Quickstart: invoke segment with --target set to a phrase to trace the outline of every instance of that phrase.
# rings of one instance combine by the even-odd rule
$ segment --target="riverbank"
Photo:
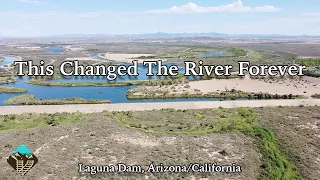
[[[204,93],[197,91],[189,92],[181,91],[183,92],[178,92],[155,90],[157,89],[161,89],[161,87],[158,88],[154,87],[136,87],[138,88],[131,89],[127,92],[126,97],[131,100],[136,99],[163,99],[186,98],[220,98],[221,101],[227,99],[235,100],[243,98],[248,99],[260,99],[258,100],[267,99],[292,99],[305,98],[302,96],[290,94],[286,94],[282,95],[265,93],[255,93],[239,91],[232,89],[231,91],[211,92]]]
[[[51,86],[70,87],[84,87],[88,86],[99,87],[108,87],[115,86],[113,87],[122,86],[126,86],[145,85],[151,86],[162,85],[180,83],[184,81],[189,81],[180,76],[176,76],[178,77],[167,79],[147,80],[126,81],[122,82],[54,82],[39,80],[32,80],[25,82],[28,84],[38,85],[43,86]]]
[[[57,99],[38,99],[32,95],[28,94],[29,95],[24,95],[11,98],[6,101],[6,104],[13,105],[56,105],[75,104],[107,104],[111,102],[107,100],[87,100],[80,98],[75,98]]]
[[[24,88],[18,88],[10,87],[0,86],[0,93],[23,93],[28,92],[28,90]]]
[[[277,77],[273,78],[259,77],[262,79],[256,78],[245,77],[243,78],[221,79],[200,80],[181,83],[160,85],[156,86],[146,86],[142,85],[129,90],[126,94],[128,99],[158,99],[181,98],[230,98],[234,100],[238,98],[255,99],[286,99],[309,98],[320,90],[316,87],[320,86],[320,79],[312,78],[308,77],[284,78]]]
[[[2,55],[3,59],[4,60],[0,61],[0,66],[2,73],[10,74],[13,73],[13,69],[14,69],[13,65],[12,65],[14,61],[22,61],[22,57],[18,56],[9,55],[7,56],[3,56]]]
[[[5,84],[16,83],[17,81],[17,79],[16,78],[8,77],[0,77],[0,86],[1,84]]]
[[[296,100],[257,100],[235,101],[209,101],[177,102],[171,102],[149,103],[129,103],[107,104],[90,104],[56,105],[46,105],[24,106],[0,106],[0,114],[3,115],[13,114],[34,113],[48,113],[75,112],[90,113],[108,111],[144,111],[149,110],[172,109],[178,109],[182,110],[187,109],[197,109],[220,108],[227,108],[250,107],[271,107],[294,106],[320,106],[320,99],[300,99]]]

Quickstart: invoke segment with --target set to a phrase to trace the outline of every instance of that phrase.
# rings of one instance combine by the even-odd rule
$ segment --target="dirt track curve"
[[[24,106],[0,106],[0,115],[14,114],[31,113],[47,113],[70,112],[78,112],[89,113],[107,111],[138,111],[162,109],[170,108],[177,109],[194,109],[217,108],[221,107],[224,108],[253,107],[291,106],[320,106],[320,99],[302,99],[298,100],[254,100],[232,101],[208,101],[186,102],[171,102],[149,103],[130,103],[108,104],[91,104],[69,105],[46,105]]]

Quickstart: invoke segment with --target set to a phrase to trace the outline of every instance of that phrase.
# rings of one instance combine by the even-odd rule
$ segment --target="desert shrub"
[[[320,99],[320,94],[313,94],[311,97],[315,98]]]

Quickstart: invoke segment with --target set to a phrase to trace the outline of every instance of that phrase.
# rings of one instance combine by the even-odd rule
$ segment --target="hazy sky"
[[[172,33],[189,32],[213,32],[233,34],[258,34],[313,35],[320,35],[320,0],[314,0],[80,0],[79,0],[0,0],[0,36],[37,36],[71,34],[125,34],[152,33],[160,31]]]

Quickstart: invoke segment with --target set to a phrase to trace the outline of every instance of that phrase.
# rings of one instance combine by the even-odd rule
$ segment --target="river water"
[[[226,55],[225,54],[225,50],[223,50],[219,52],[212,52],[208,53],[198,56],[195,57],[199,59],[203,58],[218,57]]]
[[[0,62],[0,66],[3,66],[11,63],[17,58],[6,56],[4,56],[6,57],[0,56],[4,58],[4,61]]]
[[[64,50],[60,48],[52,47],[46,47],[45,49],[52,52],[59,53],[64,53]]]
[[[189,98],[167,99],[159,99],[137,100],[128,100],[126,97],[126,92],[130,89],[136,86],[107,87],[58,87],[42,86],[27,84],[25,82],[31,79],[28,77],[18,77],[18,82],[12,84],[8,84],[0,85],[1,86],[24,88],[28,89],[27,93],[12,94],[4,93],[0,94],[0,106],[4,106],[6,100],[15,96],[26,94],[33,94],[36,98],[49,99],[80,97],[86,99],[109,100],[113,103],[124,103],[147,102],[159,102],[192,101],[206,101],[210,100],[219,102],[220,98]],[[52,81],[59,82],[105,82],[107,81],[105,77],[70,77],[72,78],[64,79],[66,78],[54,80]],[[138,78],[133,78],[126,77],[118,78],[117,81],[144,80],[151,79],[146,75],[146,68],[139,65],[140,70]],[[4,64],[7,64],[16,60],[15,57],[8,56],[4,56],[5,59]],[[61,51],[58,52],[61,53]]]

